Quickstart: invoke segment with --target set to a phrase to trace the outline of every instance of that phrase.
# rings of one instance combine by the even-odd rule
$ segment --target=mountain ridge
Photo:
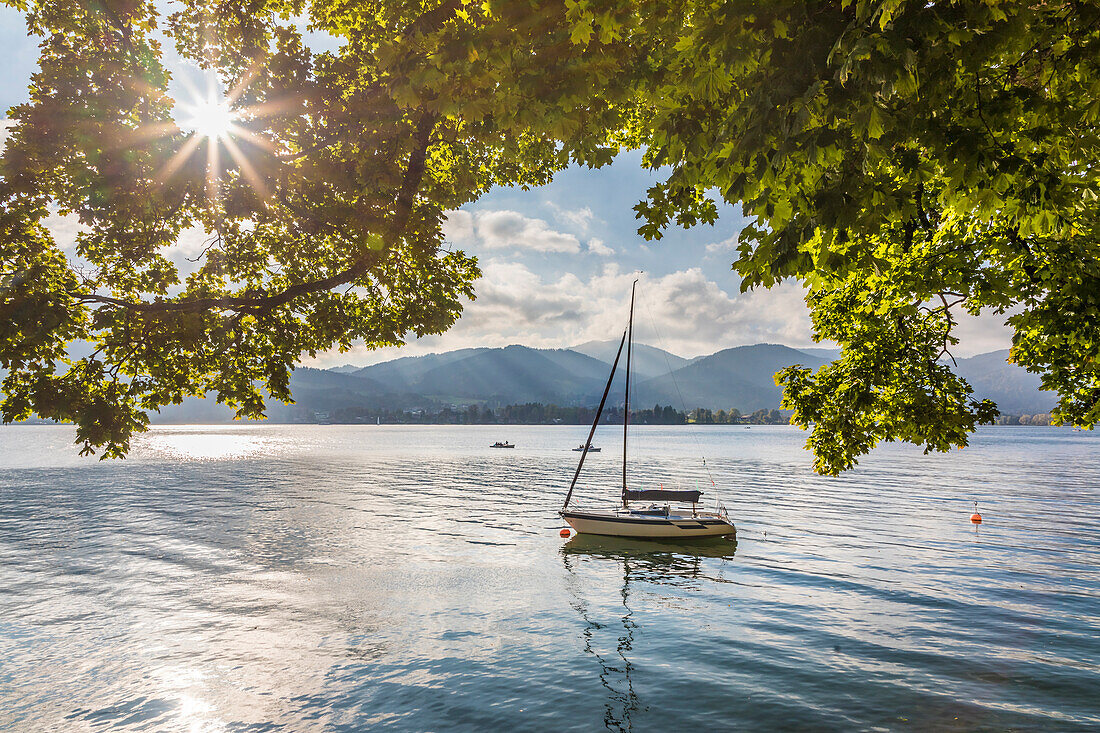
[[[391,391],[447,403],[479,403],[490,407],[529,402],[553,402],[558,404],[593,406],[599,401],[618,341],[589,341],[567,349],[543,349],[514,344],[504,347],[481,347],[395,359],[360,369],[352,376],[369,378]],[[816,370],[838,354],[837,350],[812,347],[806,350],[779,344],[758,344],[728,348],[690,360],[644,343],[636,343],[632,355],[633,384],[631,401],[636,405],[669,404],[684,411],[695,408],[755,410],[777,408],[781,398],[781,390],[774,382],[774,373],[782,368],[798,363]],[[1008,362],[1008,351],[1000,350],[958,360],[957,372],[973,385],[976,397],[994,399],[1005,414],[1048,412],[1056,402],[1055,396],[1039,391],[1039,378]],[[615,377],[610,404],[622,404],[623,363]]]
[[[402,357],[349,371],[350,365],[328,370],[300,367],[292,374],[291,389],[297,404],[292,406],[272,405],[268,414],[275,421],[300,420],[304,415],[325,414],[341,409],[438,410],[446,406],[475,405],[487,408],[536,402],[571,407],[592,407],[599,403],[618,341],[584,343],[568,349],[543,349],[514,344],[504,347],[477,347],[417,356]],[[812,348],[813,353],[780,344],[758,344],[728,348],[690,360],[646,344],[635,344],[632,360],[632,406],[648,408],[658,403],[686,411],[699,407],[716,410],[736,408],[744,412],[780,407],[781,390],[774,382],[775,371],[797,363],[815,369],[829,362],[834,350]],[[1029,414],[1049,412],[1057,401],[1056,396],[1039,391],[1039,377],[1007,362],[1008,351],[1000,350],[957,360],[956,371],[973,385],[975,397],[995,400],[1003,414]],[[207,421],[220,413],[231,419],[232,411],[204,401],[200,408],[192,404],[191,410]],[[620,361],[608,404],[622,406],[624,362]],[[188,409],[170,407],[154,418],[156,422],[181,422],[187,419]],[[657,364],[664,366],[655,374]]]

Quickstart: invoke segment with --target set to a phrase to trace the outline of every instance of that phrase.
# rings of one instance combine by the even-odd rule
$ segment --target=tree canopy
[[[743,289],[794,277],[806,285],[815,336],[841,344],[842,357],[815,372],[795,366],[778,375],[796,423],[814,428],[809,440],[819,472],[838,474],[881,440],[906,440],[935,451],[964,446],[973,427],[996,417],[995,404],[973,399],[971,387],[949,369],[958,312],[1004,314],[1014,331],[1010,360],[1042,376],[1042,386],[1058,393],[1055,420],[1091,427],[1100,417],[1100,129],[1100,8],[1093,2],[844,0],[839,2],[716,2],[696,3],[662,65],[664,75],[648,98],[654,116],[640,133],[648,165],[670,167],[671,173],[638,208],[650,237],[675,218],[689,222],[714,216],[708,192],[742,206],[755,223],[742,233],[735,269],[743,276]]]
[[[542,184],[567,164],[600,165],[611,160],[629,123],[628,86],[620,71],[644,66],[655,13],[644,3],[612,10],[598,34],[581,30],[573,3],[377,2],[338,3],[271,0],[247,3],[183,0],[164,18],[155,3],[143,0],[7,2],[25,12],[29,30],[44,39],[28,102],[9,111],[14,124],[0,163],[0,365],[5,368],[2,411],[5,422],[37,415],[75,421],[84,451],[123,456],[133,431],[145,429],[148,411],[209,391],[243,417],[262,416],[266,395],[288,401],[289,374],[299,357],[362,340],[369,346],[399,345],[408,334],[440,333],[454,323],[478,273],[475,259],[447,248],[440,231],[445,212],[468,203],[496,184]],[[186,110],[170,96],[164,47],[217,74],[227,92],[226,108],[201,110],[206,116],[222,114],[225,129],[180,129]],[[198,270],[182,279],[166,250],[197,231],[207,238]],[[80,217],[75,257],[67,257],[44,222],[54,213]],[[302,24],[337,39],[335,51],[314,54],[303,41]],[[73,359],[72,343],[90,343],[93,354]]]
[[[153,2],[9,1],[43,40],[29,101],[8,114],[15,123],[0,162],[0,351],[6,422],[31,415],[74,420],[85,450],[121,456],[150,410],[210,391],[246,417],[262,415],[266,396],[289,400],[289,373],[300,356],[364,340],[370,347],[402,343],[408,334],[440,333],[454,323],[478,273],[475,260],[447,247],[440,231],[445,212],[474,200],[494,185],[544,183],[568,164],[603,166],[622,148],[639,148],[662,179],[636,208],[644,237],[659,238],[666,226],[714,222],[717,198],[738,205],[751,217],[734,266],[747,290],[794,277],[805,285],[816,337],[841,343],[842,357],[815,372],[795,366],[779,374],[794,421],[809,427],[818,471],[837,474],[881,440],[907,440],[937,451],[964,445],[971,430],[997,413],[949,368],[958,312],[1003,314],[1015,331],[1011,359],[1036,373],[1061,398],[1053,418],[1090,427],[1100,416],[1100,226],[1097,213],[1100,100],[1100,10],[1094,2],[635,0],[418,1],[213,3],[184,0],[163,17]],[[181,104],[170,97],[164,47],[217,73],[228,93],[230,127],[222,132],[180,129]],[[182,279],[166,250],[197,231],[207,238],[197,271]],[[80,217],[75,256],[65,255],[44,222],[56,213]],[[337,38],[336,51],[313,52],[302,39],[303,25]],[[73,358],[74,342],[90,343],[92,356]]]

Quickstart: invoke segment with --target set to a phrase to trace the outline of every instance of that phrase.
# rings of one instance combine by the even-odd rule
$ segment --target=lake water
[[[78,458],[65,426],[0,428],[0,728],[27,730],[221,731],[492,730],[876,729],[1085,730],[1100,726],[1100,435],[1055,428],[988,428],[966,450],[928,457],[910,446],[886,446],[839,480],[814,476],[798,430],[786,427],[639,427],[631,437],[631,482],[635,487],[716,485],[738,528],[737,540],[678,545],[560,538],[557,514],[586,430],[582,427],[269,426],[159,428],[136,439],[130,459],[108,463]],[[621,442],[610,427],[596,437],[605,450],[587,458],[580,503],[613,502],[618,490]],[[487,448],[503,438],[518,444],[514,451]],[[976,498],[986,522],[968,522]]]

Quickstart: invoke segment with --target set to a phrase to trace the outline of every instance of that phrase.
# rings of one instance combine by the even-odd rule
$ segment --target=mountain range
[[[272,405],[268,415],[275,421],[302,419],[303,413],[328,412],[343,408],[402,410],[438,410],[444,406],[477,404],[489,408],[534,402],[567,406],[593,406],[599,402],[619,341],[586,343],[567,349],[539,349],[518,345],[496,348],[472,348],[422,356],[401,358],[361,368],[346,366],[328,370],[298,368],[290,383],[297,406]],[[736,408],[745,413],[779,407],[782,391],[774,382],[774,374],[783,367],[799,364],[816,369],[837,356],[835,349],[798,349],[776,344],[758,344],[727,349],[690,360],[648,345],[636,344],[631,355],[632,405],[639,407],[668,404],[679,410]],[[976,397],[994,399],[1004,414],[1029,414],[1049,412],[1057,400],[1051,393],[1039,391],[1039,378],[1008,362],[1006,350],[958,360],[956,371],[972,384]],[[231,418],[231,412],[208,400],[196,400],[163,410],[154,422],[223,421]],[[610,404],[622,404],[625,354],[615,378]]]

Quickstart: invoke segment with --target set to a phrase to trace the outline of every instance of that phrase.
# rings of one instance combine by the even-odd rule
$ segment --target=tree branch
[[[944,336],[944,341],[942,349],[937,359],[941,358],[946,354],[952,361],[953,365],[957,368],[957,363],[954,357],[949,350],[949,343],[950,333],[954,326],[954,320],[951,314],[951,306],[959,303],[961,300],[951,304],[948,304],[945,294],[942,292],[938,294],[941,301],[942,305],[948,324],[947,330]]]
[[[923,205],[924,189],[923,181],[918,181],[916,202],[918,213],[921,223],[926,231],[934,228],[929,220]]]
[[[431,134],[437,119],[433,113],[423,112],[417,124],[413,140],[415,145],[410,155],[402,185],[394,201],[394,215],[391,221],[390,234],[381,251],[366,252],[348,268],[329,277],[290,286],[277,293],[258,297],[229,296],[217,298],[200,298],[176,301],[135,302],[93,293],[78,293],[73,296],[78,300],[112,305],[143,313],[196,312],[219,308],[239,311],[266,312],[285,304],[302,295],[329,290],[351,282],[369,271],[404,234],[411,216],[416,195],[421,185],[426,169],[427,151],[431,143]]]
[[[463,7],[463,2],[459,0],[447,0],[439,6],[425,13],[405,27],[403,35],[426,34],[438,30],[442,25],[455,16],[456,11]]]

